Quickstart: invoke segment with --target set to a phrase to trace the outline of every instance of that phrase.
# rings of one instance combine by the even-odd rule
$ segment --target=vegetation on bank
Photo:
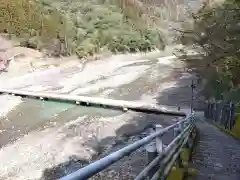
[[[182,43],[189,45],[194,45],[205,55],[195,64],[195,68],[201,70],[201,74],[207,81],[204,92],[207,98],[213,98],[217,100],[234,101],[240,102],[240,53],[239,49],[240,45],[240,4],[238,1],[228,0],[221,4],[214,4],[206,3],[196,14],[192,14],[193,23],[184,23],[182,29],[176,31],[181,33],[180,39]]]
[[[76,54],[80,57],[91,55],[107,50],[113,52],[125,52],[148,51],[156,48],[160,49],[164,48],[164,43],[162,35],[156,23],[155,19],[160,16],[155,7],[145,6],[137,0],[70,0],[14,0],[8,1],[4,0],[0,0],[1,17],[0,22],[0,33],[8,34],[12,37],[16,37],[20,40],[21,45],[36,49],[43,50],[51,55],[66,55]]]

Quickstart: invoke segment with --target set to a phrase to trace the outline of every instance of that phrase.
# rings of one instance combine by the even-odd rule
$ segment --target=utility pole
[[[190,110],[191,108],[191,114],[193,112],[194,102],[194,90],[196,87],[195,83],[194,85],[194,80],[192,80],[191,89],[191,95],[192,93],[191,101],[191,105]]]

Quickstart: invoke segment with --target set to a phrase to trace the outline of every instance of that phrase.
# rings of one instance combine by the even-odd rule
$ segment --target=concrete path
[[[197,177],[193,177],[194,180],[240,180],[240,141],[236,140],[230,136],[225,134],[218,129],[212,125],[204,121],[199,121],[197,124],[200,134],[200,140],[196,151],[193,156],[193,167],[197,169],[199,173]]]

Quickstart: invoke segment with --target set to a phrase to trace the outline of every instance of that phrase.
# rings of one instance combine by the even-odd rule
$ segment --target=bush
[[[157,48],[164,49],[164,43],[161,33],[158,29],[157,25],[150,19],[146,18],[147,17],[142,4],[137,0],[80,0],[65,1],[59,0],[40,0],[36,1],[24,0],[12,0],[10,1],[0,0],[3,18],[3,21],[0,22],[0,32],[6,31],[14,34],[23,40],[22,45],[38,49],[49,49],[50,54],[67,55],[75,53],[80,57],[91,55],[101,52],[102,49],[107,49],[113,52],[125,52],[148,51]]]

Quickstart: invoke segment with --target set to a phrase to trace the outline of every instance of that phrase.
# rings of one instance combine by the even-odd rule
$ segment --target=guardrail
[[[135,102],[97,98],[81,96],[75,96],[62,94],[42,93],[3,89],[0,88],[0,93],[2,93],[24,97],[31,98],[36,98],[42,100],[48,100],[63,101],[73,103],[77,105],[94,106],[108,108],[120,109],[124,111],[130,110],[148,113],[162,114],[166,115],[177,116],[179,117],[178,122],[163,129],[160,125],[156,125],[154,132],[150,135],[111,154],[97,161],[92,163],[81,169],[60,179],[63,180],[84,180],[93,176],[124,157],[129,155],[141,147],[145,146],[147,153],[149,163],[135,179],[138,180],[144,179],[147,177],[152,180],[162,179],[166,179],[167,176],[176,162],[180,165],[181,164],[180,155],[184,147],[192,147],[193,142],[191,138],[189,138],[193,131],[195,124],[195,116],[191,108],[191,114],[188,115],[184,112],[165,108],[157,105]],[[171,132],[173,129],[173,139],[166,147],[162,142],[162,136],[167,133]]]
[[[234,138],[239,140],[240,138],[240,108],[239,104],[219,102],[214,102],[208,101],[207,103],[206,101],[205,114],[205,118],[210,122],[216,126],[221,130],[233,136]]]
[[[210,101],[206,103],[205,114],[206,119],[210,120],[219,125],[224,127],[225,129],[230,130],[234,127],[236,118],[236,105],[232,103],[216,102],[210,102]]]
[[[93,176],[111,165],[124,157],[129,155],[141,147],[146,146],[147,154],[149,159],[149,163],[135,179],[140,180],[144,179],[147,177],[153,180],[162,179],[166,179],[173,166],[175,162],[180,162],[178,161],[180,154],[184,147],[192,146],[193,141],[189,138],[192,132],[195,125],[195,117],[193,112],[184,119],[179,120],[178,118],[179,122],[165,128],[161,128],[161,126],[156,126],[155,132],[148,136],[109,155],[86,166],[73,173],[61,178],[61,180],[84,180],[89,178]],[[172,129],[174,133],[174,139],[167,146],[163,145],[161,137],[165,134],[171,131]]]

